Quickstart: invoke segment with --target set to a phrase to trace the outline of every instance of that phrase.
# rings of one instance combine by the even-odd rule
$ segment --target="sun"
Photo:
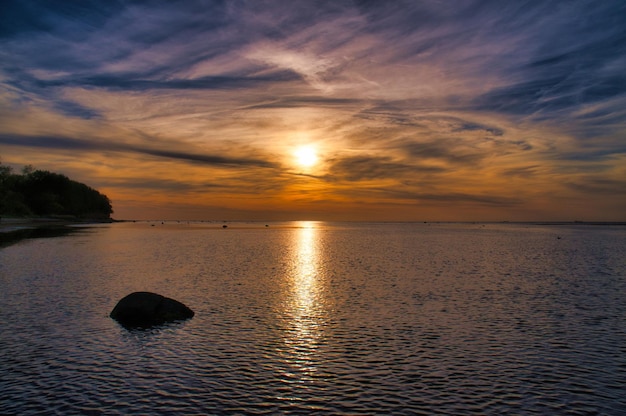
[[[313,146],[307,146],[301,146],[295,149],[293,153],[294,157],[295,157],[295,161],[298,165],[306,168],[314,166],[318,162],[318,158],[316,150]]]

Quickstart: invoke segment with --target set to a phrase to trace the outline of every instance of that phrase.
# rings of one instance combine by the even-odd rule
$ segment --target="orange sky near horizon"
[[[0,161],[19,170],[24,164],[64,174],[106,194],[112,200],[115,219],[426,221],[626,221],[626,90],[623,73],[626,45],[624,31],[615,16],[626,13],[620,1],[597,3],[577,0],[566,9],[542,3],[523,9],[511,4],[498,7],[487,1],[466,1],[452,11],[430,1],[371,4],[324,2],[205,3],[192,1],[176,6],[166,4],[149,9],[141,3],[68,5],[53,9],[43,2],[31,7],[9,5],[6,15],[17,21],[0,34]],[[302,146],[314,149],[315,155],[297,155]]]

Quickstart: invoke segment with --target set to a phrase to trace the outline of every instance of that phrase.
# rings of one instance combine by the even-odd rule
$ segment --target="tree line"
[[[36,170],[30,166],[23,167],[21,174],[14,173],[11,167],[0,164],[0,216],[28,217],[33,216],[47,216],[83,219],[109,219],[113,211],[111,203],[107,196],[84,184],[70,179],[64,175],[42,170]]]

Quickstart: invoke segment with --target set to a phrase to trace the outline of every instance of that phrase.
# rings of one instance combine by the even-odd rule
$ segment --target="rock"
[[[185,305],[178,301],[158,294],[147,292],[134,292],[121,299],[110,313],[110,317],[116,320],[124,327],[148,327],[174,321],[189,319],[194,316],[194,312]]]

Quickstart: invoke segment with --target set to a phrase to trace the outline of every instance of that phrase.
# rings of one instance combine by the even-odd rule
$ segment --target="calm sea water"
[[[27,239],[0,249],[0,414],[575,414],[626,414],[626,226],[483,224],[345,224],[302,222],[261,224],[232,222],[226,230],[217,223],[164,223],[126,223],[84,228],[64,237]],[[118,300],[132,291],[153,291],[180,300],[197,312],[192,320],[144,330],[127,331],[107,316]]]

